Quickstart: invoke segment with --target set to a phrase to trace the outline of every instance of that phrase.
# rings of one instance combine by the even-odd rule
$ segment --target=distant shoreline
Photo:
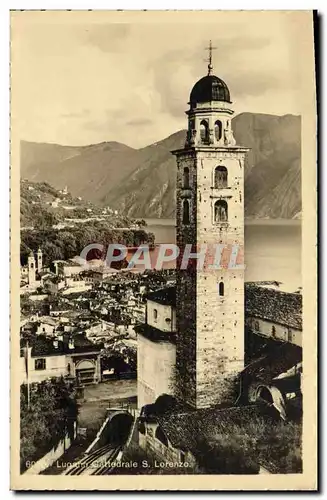
[[[289,225],[300,226],[302,222],[302,219],[268,219],[260,218],[262,219],[249,218],[245,218],[245,225],[251,226],[252,225],[264,226],[267,225]],[[147,223],[147,227],[156,226],[154,225],[165,226],[175,226],[175,218],[144,218],[145,222]]]

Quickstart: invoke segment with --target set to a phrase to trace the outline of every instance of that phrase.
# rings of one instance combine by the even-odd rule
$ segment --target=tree
[[[62,439],[67,432],[72,433],[73,424],[77,417],[78,411],[76,396],[76,389],[74,383],[66,381],[62,376],[61,378],[48,380],[30,386],[30,405],[27,404],[27,386],[22,384],[21,389],[20,399],[21,411],[21,444],[20,448],[21,462],[21,469],[23,470],[28,466],[27,462],[33,460],[37,460],[46,453]]]

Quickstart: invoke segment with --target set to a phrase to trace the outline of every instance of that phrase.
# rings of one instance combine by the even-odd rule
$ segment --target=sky
[[[165,17],[164,12],[151,19],[147,11],[134,17],[121,12],[83,13],[65,12],[57,16],[50,12],[21,12],[12,20],[11,63],[11,78],[12,122],[15,132],[21,140],[76,145],[92,144],[107,141],[118,141],[138,149],[159,140],[187,126],[186,110],[190,92],[196,81],[207,74],[207,48],[210,38],[217,49],[213,52],[214,73],[227,83],[236,114],[243,112],[278,114],[300,114],[301,92],[299,62],[301,58],[301,42],[294,12],[217,12],[205,17],[196,12],[186,16]]]

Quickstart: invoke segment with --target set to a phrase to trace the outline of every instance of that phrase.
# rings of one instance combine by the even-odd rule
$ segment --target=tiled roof
[[[268,422],[273,420],[274,418],[266,406],[255,404],[256,405],[243,406],[220,409],[205,409],[193,411],[186,413],[175,413],[157,417],[160,426],[173,446],[183,450],[190,450],[196,457],[198,444],[202,437],[205,440],[218,434],[224,435],[231,432],[235,432],[238,428],[242,433],[242,427],[248,424],[255,417],[262,417]]]
[[[267,383],[271,382],[274,378],[283,373],[297,364],[302,361],[302,348],[294,344],[288,343],[283,343],[270,348],[268,353],[246,366],[242,373],[244,375],[257,380]]]
[[[147,294],[146,298],[149,300],[156,302],[160,304],[167,305],[176,306],[176,287],[167,287]]]
[[[82,265],[81,264],[76,262],[76,261],[68,259],[65,263],[65,265],[67,265],[71,267],[82,267]]]
[[[295,293],[288,293],[260,286],[250,283],[245,283],[245,314],[249,317],[256,317],[287,326],[302,330],[302,295]]]
[[[249,406],[240,406],[225,408],[215,408],[172,413],[154,417],[149,421],[157,421],[173,447],[185,451],[190,451],[196,459],[201,460],[205,447],[217,446],[217,453],[221,446],[223,455],[227,442],[231,441],[231,447],[237,445],[239,436],[241,444],[243,435],[250,449],[244,450],[244,455],[249,455],[249,462],[264,466],[272,473],[282,472],[281,458],[277,453],[267,454],[272,444],[271,440],[274,433],[269,432],[281,421],[276,410],[272,407],[264,404],[257,403]],[[292,448],[294,443],[290,442],[288,447]],[[258,433],[261,437],[258,444]]]
[[[32,357],[47,356],[51,356],[67,354],[85,353],[89,352],[100,351],[103,346],[100,344],[95,345],[91,342],[82,334],[72,335],[74,342],[74,349],[69,349],[68,345],[69,335],[64,335],[63,341],[58,341],[58,347],[55,347],[54,344],[53,339],[50,339],[42,335],[37,336],[33,341],[30,341],[30,345],[32,348],[31,355]]]
[[[245,283],[245,309],[246,315],[261,318],[273,322],[281,324],[298,329],[302,329],[302,295],[297,293],[288,293],[270,288],[266,288],[252,283]],[[161,289],[147,294],[146,299],[162,304],[176,306],[176,286]]]

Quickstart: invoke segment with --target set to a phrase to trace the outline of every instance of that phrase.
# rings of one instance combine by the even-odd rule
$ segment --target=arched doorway
[[[95,377],[96,367],[94,361],[84,359],[86,360],[82,360],[76,364],[75,375],[76,373],[76,378],[79,383],[83,385],[87,384],[91,384],[95,382]]]

